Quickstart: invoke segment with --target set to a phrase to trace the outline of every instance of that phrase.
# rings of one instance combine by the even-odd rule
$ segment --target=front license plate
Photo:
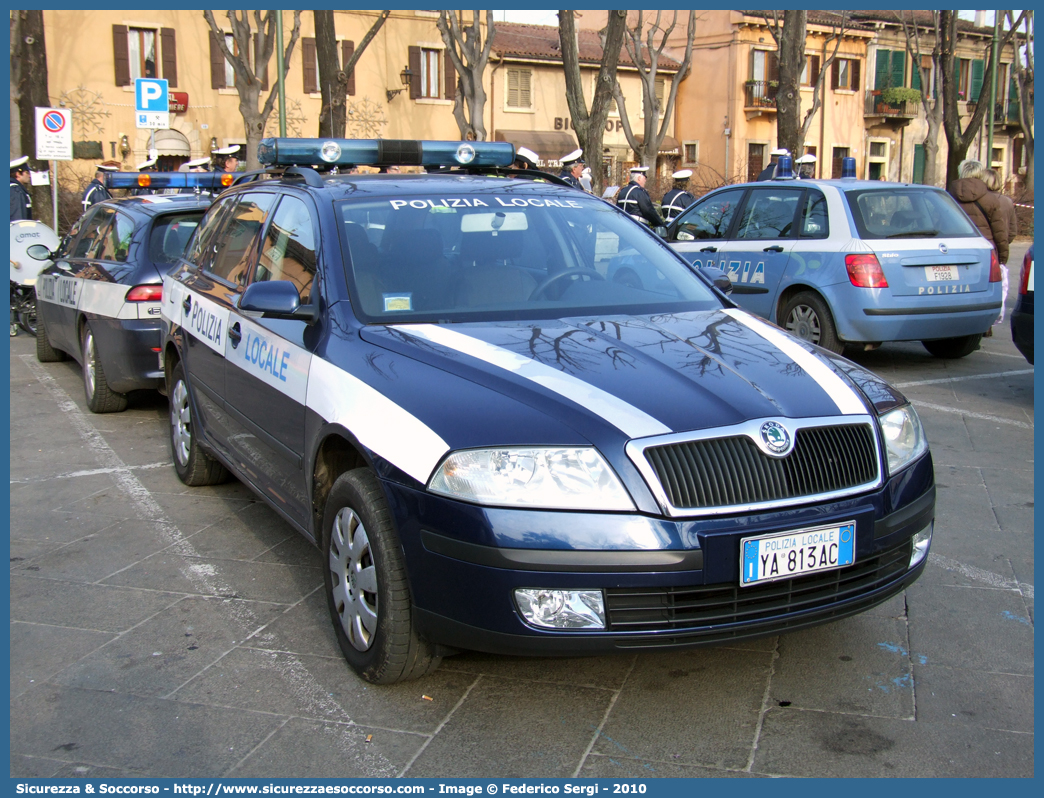
[[[957,266],[947,265],[924,266],[927,282],[956,281],[959,279]]]
[[[741,540],[741,586],[749,586],[754,584],[791,578],[803,574],[839,568],[854,563],[855,537],[856,522],[851,521],[840,525],[834,525],[794,531],[779,535],[745,538]]]

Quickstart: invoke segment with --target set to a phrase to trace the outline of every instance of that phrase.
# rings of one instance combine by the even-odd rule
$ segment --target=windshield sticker
[[[412,293],[402,293],[400,294],[383,294],[384,308],[385,312],[394,311],[412,311]]]
[[[532,198],[516,197],[508,199],[492,196],[490,204],[480,199],[473,198],[454,198],[403,200],[399,199],[389,200],[392,210],[399,210],[406,207],[416,209],[427,209],[444,213],[443,208],[449,208],[496,207],[551,207],[580,209],[584,205],[574,200],[558,200],[550,198],[530,197]]]

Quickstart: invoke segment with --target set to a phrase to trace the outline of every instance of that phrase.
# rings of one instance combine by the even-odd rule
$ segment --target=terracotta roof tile
[[[527,58],[539,60],[562,61],[558,27],[515,23],[496,22],[493,49],[502,56]],[[578,29],[579,57],[582,64],[601,64],[602,48],[597,30]],[[675,71],[679,65],[678,61],[664,54],[659,58],[658,68],[668,72]],[[621,51],[619,61],[621,65],[634,66],[625,46]]]

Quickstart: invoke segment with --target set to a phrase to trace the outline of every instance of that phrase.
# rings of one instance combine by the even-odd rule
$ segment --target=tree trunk
[[[319,85],[322,100],[321,105],[318,136],[322,138],[344,138],[346,127],[347,76],[341,68],[336,39],[334,10],[313,10]]]
[[[606,186],[603,165],[603,139],[608,115],[613,103],[613,85],[626,23],[626,10],[608,11],[608,25],[604,32],[603,55],[590,112],[586,105],[582,74],[579,67],[578,44],[573,10],[560,10],[559,15],[559,33],[566,83],[566,95],[572,126],[586,161],[591,166],[592,192],[600,196]]]
[[[484,41],[479,10],[474,10],[471,25],[463,26],[462,11],[440,11],[436,23],[457,75],[457,85],[453,112],[462,140],[484,141],[488,135],[483,121],[486,96],[483,85],[483,76],[489,57],[495,32],[492,11],[486,10],[486,29]]]
[[[20,79],[18,107],[21,123],[20,138],[22,155],[29,155],[31,168],[35,171],[47,171],[49,162],[36,160],[35,121],[35,107],[50,107],[48,87],[48,74],[44,33],[43,14],[41,10],[16,11],[22,15],[19,45],[20,51]],[[50,225],[53,220],[51,186],[28,186],[32,198],[34,218]]]
[[[807,10],[786,10],[783,16],[783,24],[778,38],[779,80],[776,96],[777,120],[777,138],[778,146],[786,148],[795,159],[803,154],[803,129],[801,115],[801,100],[800,81],[805,58]]]

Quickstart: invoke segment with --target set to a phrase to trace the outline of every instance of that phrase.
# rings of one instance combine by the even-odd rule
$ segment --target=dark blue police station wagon
[[[514,148],[503,143],[265,139],[258,152],[267,174],[227,190],[208,211],[183,261],[164,279],[165,369],[171,403],[171,441],[176,472],[187,485],[212,484],[232,471],[323,551],[326,596],[342,652],[362,678],[382,684],[421,676],[460,648],[523,655],[569,655],[679,648],[793,630],[863,611],[904,589],[923,571],[933,529],[935,494],[932,462],[918,417],[904,397],[875,375],[738,309],[666,244],[610,205],[545,175],[511,169]],[[428,174],[335,175],[334,165],[424,165]],[[647,287],[611,279],[621,258],[663,277]]]

